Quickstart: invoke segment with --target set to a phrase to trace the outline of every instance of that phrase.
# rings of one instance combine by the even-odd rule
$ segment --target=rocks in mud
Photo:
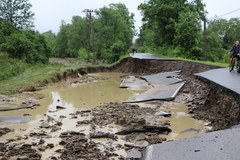
[[[32,132],[28,135],[31,137],[34,137],[39,138],[46,137],[50,136],[46,133],[48,132],[42,131],[40,132]]]
[[[140,128],[126,129],[116,133],[118,135],[125,135],[133,133],[149,132],[158,133],[160,134],[161,133],[169,134],[167,133],[171,132],[171,129],[167,127],[157,126],[143,126],[143,128]]]
[[[48,143],[47,146],[49,148],[54,148],[54,144],[52,143]]]
[[[28,114],[24,114],[22,115],[26,117],[29,116],[33,116],[31,114],[27,113]]]
[[[117,136],[113,135],[115,134],[100,132],[99,132],[95,133],[96,134],[92,133],[90,134],[90,138],[94,139],[95,138],[99,139],[100,138],[105,138],[115,140],[117,140]]]
[[[10,129],[5,127],[6,128],[0,128],[0,137],[10,132],[12,132],[14,131]]]
[[[97,107],[92,110],[92,114],[93,118],[92,117],[92,122],[96,124],[96,125],[105,126],[112,123],[115,123],[124,127],[135,126],[133,127],[142,126],[144,125],[148,122],[146,121],[147,115],[151,115],[152,116],[155,112],[155,110],[151,108],[141,108],[141,107],[137,105],[123,104],[115,103],[111,103],[101,106]]]
[[[142,157],[142,153],[136,149],[134,148],[127,154],[126,159],[141,159]]]
[[[26,86],[22,87],[18,89],[17,90],[18,93],[27,92],[32,92],[37,91],[36,87],[32,86]]]
[[[64,149],[61,154],[60,158],[63,159],[83,159],[87,160],[98,159],[109,159],[109,157],[116,156],[118,155],[111,153],[112,152],[106,149],[104,152],[100,150],[98,144],[92,141],[87,139],[84,134],[80,133],[72,132],[67,132],[69,133],[65,133],[60,137],[64,137],[65,142],[60,144],[64,145]]]
[[[45,140],[44,139],[40,139],[38,144],[41,145],[45,143]]]
[[[31,144],[27,144],[23,143],[25,144],[2,144],[0,148],[0,157],[2,156],[6,158],[6,159],[10,159],[18,157],[17,158],[17,159],[22,160],[32,159],[36,160],[40,160],[41,158],[41,154],[37,152],[37,150],[33,148]]]
[[[158,133],[140,133],[142,134],[136,133],[131,133],[133,134],[126,135],[124,139],[125,141],[135,143],[139,141],[141,142],[143,141],[147,141],[149,145],[154,144],[161,143],[167,140],[165,139],[167,138],[164,138],[160,137]],[[139,147],[142,148],[142,146]]]
[[[168,112],[160,111],[162,112],[157,112],[156,111],[155,116],[157,116],[170,117],[172,114]]]
[[[66,109],[66,107],[61,106],[57,105],[59,106],[56,106],[56,109]]]
[[[195,134],[193,133],[199,133],[201,131],[199,129],[189,128],[191,129],[187,129],[185,130],[180,132],[179,134],[191,133]]]
[[[82,120],[84,121],[79,121],[77,122],[77,126],[89,124],[91,124],[91,121],[89,120]]]

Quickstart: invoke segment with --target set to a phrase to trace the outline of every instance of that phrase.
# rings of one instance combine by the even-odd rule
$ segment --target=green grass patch
[[[229,64],[228,63],[218,62],[205,61],[195,60],[183,58],[179,57],[169,56],[160,55],[162,54],[154,52],[152,53],[151,54],[165,58],[171,58],[179,60],[192,62],[205,64],[219,67],[223,67],[225,68],[229,67]]]
[[[8,79],[1,81],[0,82],[0,88],[1,88],[0,92],[3,94],[10,94],[15,92],[16,90],[17,89],[23,86],[38,86],[35,84],[39,84],[39,80],[47,79],[48,78],[50,74],[52,74],[57,71],[63,70],[65,66],[61,65],[52,65],[48,64],[48,65],[41,64],[37,64],[28,68],[22,73]]]
[[[28,64],[24,69],[24,70],[18,73],[14,73],[14,77],[13,75],[3,80],[0,80],[0,94],[11,94],[15,93],[18,88],[25,86],[40,86],[39,80],[40,81],[45,79],[48,80],[51,84],[51,79],[52,75],[60,74],[66,71],[74,71],[87,68],[91,69],[91,68],[95,69],[107,67],[111,67],[111,65],[105,64],[96,65],[86,64],[81,64],[77,62],[76,63],[74,59],[71,59],[71,62],[68,62],[61,64],[36,64],[32,65]],[[4,65],[6,69],[6,67],[12,67],[14,66],[9,63]],[[7,70],[5,70],[5,74],[6,73],[10,72]],[[124,59],[125,55],[120,59]],[[121,61],[119,60],[118,64]],[[75,62],[73,64],[72,61],[73,61]]]

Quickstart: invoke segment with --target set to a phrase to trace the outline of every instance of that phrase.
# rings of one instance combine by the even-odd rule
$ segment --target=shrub
[[[88,61],[89,58],[89,54],[85,48],[81,48],[80,50],[79,48],[78,55],[78,59],[81,60]]]
[[[5,43],[3,43],[0,47],[1,51],[3,51],[9,54],[11,58],[16,58],[25,60],[28,63],[37,63],[35,62],[47,63],[49,58],[50,53],[51,54],[46,42],[43,36],[36,32],[32,31],[23,31],[25,32],[20,32],[11,34],[7,39]]]
[[[4,80],[21,73],[28,67],[28,64],[24,63],[25,62],[20,60],[9,58],[8,54],[0,52],[0,65],[1,63],[0,68],[1,72],[0,73],[0,80]]]

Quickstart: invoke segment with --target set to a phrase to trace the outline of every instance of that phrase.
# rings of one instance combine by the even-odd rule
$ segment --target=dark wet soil
[[[186,81],[186,85],[184,87],[181,91],[181,93],[185,93],[192,96],[185,97],[185,100],[189,108],[189,113],[193,114],[194,118],[206,120],[210,121],[211,125],[212,125],[214,130],[218,130],[230,128],[230,127],[240,123],[240,97],[239,95],[216,84],[194,76],[194,74],[206,71],[211,69],[215,69],[219,67],[197,63],[182,61],[164,61],[148,60],[144,60],[128,58],[114,68],[115,71],[134,74],[139,75],[163,72],[181,70],[181,78]]]
[[[48,159],[109,159],[113,158],[118,159],[124,159],[123,154],[119,151],[129,151],[135,147],[141,152],[149,145],[166,141],[163,133],[133,133],[121,136],[116,136],[114,128],[118,126],[118,130],[133,129],[143,128],[144,126],[167,127],[170,125],[168,121],[164,121],[154,115],[158,111],[156,106],[162,106],[162,102],[159,103],[153,107],[143,107],[133,104],[110,103],[98,106],[91,110],[79,111],[66,115],[59,116],[57,120],[53,119],[47,115],[36,128],[38,129],[22,136],[7,140],[6,142],[0,142],[0,158],[5,159],[32,159],[41,159],[46,151],[53,149],[54,154],[49,155]],[[167,61],[141,60],[128,58],[110,70],[135,75],[143,75],[168,71],[182,70],[181,78],[187,82],[174,102],[185,102],[188,106],[188,111],[192,114],[194,118],[208,120],[214,128],[214,130],[224,129],[240,123],[239,96],[214,84],[197,78],[192,74],[216,68],[216,67],[195,63],[180,61]],[[22,105],[33,105],[37,103],[37,100],[43,98],[33,93],[24,93],[17,96],[0,96],[0,102],[4,103],[7,102]],[[85,129],[76,131],[76,130],[61,131],[62,123],[60,119],[64,119],[69,115],[76,129],[82,128],[82,126],[89,127],[88,132]],[[82,81],[69,81],[69,85],[75,84],[88,83],[93,81],[84,80]],[[0,128],[0,137],[5,134],[12,131],[6,128]],[[58,139],[57,143],[51,143],[49,140],[54,137]],[[51,121],[51,125],[44,123]],[[100,139],[95,140],[96,136]]]

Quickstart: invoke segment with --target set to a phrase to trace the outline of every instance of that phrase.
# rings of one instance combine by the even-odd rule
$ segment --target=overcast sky
[[[49,30],[56,32],[58,32],[61,21],[62,19],[69,23],[71,20],[72,16],[77,15],[84,16],[83,9],[95,9],[100,8],[107,5],[111,3],[116,3],[120,2],[126,4],[130,11],[135,14],[136,28],[139,28],[141,25],[141,18],[140,13],[137,9],[138,5],[145,0],[29,0],[33,6],[32,10],[35,14],[35,29],[41,32],[45,32]],[[218,16],[225,14],[240,8],[239,3],[236,3],[236,0],[202,0],[206,4],[206,8],[209,14],[208,14],[207,18],[211,18],[217,15]],[[240,10],[233,13],[223,17],[228,19],[234,17],[240,17]]]

